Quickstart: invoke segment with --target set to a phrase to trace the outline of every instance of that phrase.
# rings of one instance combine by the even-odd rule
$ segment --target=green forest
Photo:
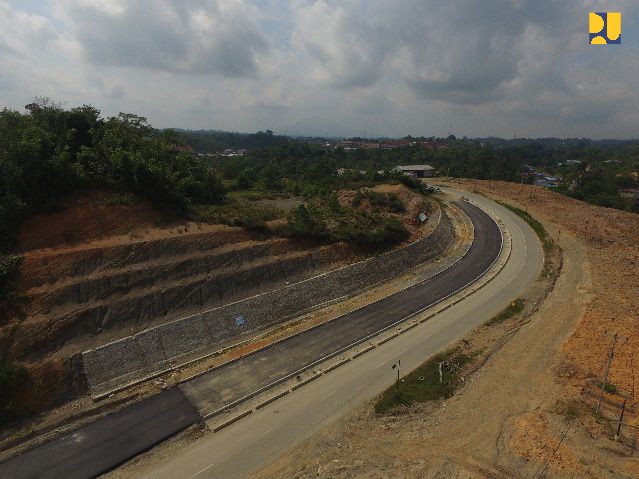
[[[181,217],[232,224],[263,232],[328,241],[348,240],[373,248],[383,248],[402,240],[406,235],[400,225],[383,215],[336,207],[331,195],[339,189],[357,189],[382,183],[403,183],[426,194],[423,183],[391,171],[397,165],[428,163],[445,176],[525,182],[531,182],[530,169],[559,177],[557,191],[594,204],[639,212],[639,202],[618,196],[619,189],[639,187],[639,143],[631,141],[600,141],[581,139],[458,139],[453,136],[443,139],[404,137],[416,146],[399,149],[344,149],[333,139],[293,139],[266,130],[251,134],[230,133],[213,130],[191,131],[153,128],[142,116],[126,113],[104,118],[96,107],[85,105],[68,109],[46,98],[37,98],[22,111],[7,109],[0,111],[0,307],[0,314],[5,313],[15,293],[11,287],[20,269],[22,259],[12,253],[20,226],[28,216],[49,210],[66,195],[87,188],[100,186],[145,197],[159,209]],[[287,217],[287,224],[276,231],[269,230],[264,223],[270,219],[250,210],[239,211],[233,195],[238,192],[271,193],[301,197],[307,202]],[[242,156],[225,156],[216,154],[228,148],[249,150]],[[438,148],[422,148],[419,142],[437,140]]]

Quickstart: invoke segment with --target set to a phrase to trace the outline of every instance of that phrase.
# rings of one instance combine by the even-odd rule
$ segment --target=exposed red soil
[[[149,201],[132,195],[125,195],[102,189],[81,192],[62,201],[55,212],[37,215],[27,220],[20,229],[17,251],[22,253],[38,249],[73,245],[119,235],[134,235],[155,227],[181,223],[162,214],[152,207]]]

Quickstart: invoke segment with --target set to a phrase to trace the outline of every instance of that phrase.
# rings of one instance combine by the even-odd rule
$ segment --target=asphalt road
[[[160,394],[141,401],[78,430],[12,459],[0,465],[0,478],[12,479],[25,478],[61,478],[68,479],[93,477],[114,467],[194,423],[201,419],[198,412],[177,388],[173,388]]]
[[[446,348],[495,315],[510,301],[518,296],[539,276],[543,263],[543,255],[540,244],[534,232],[519,218],[508,210],[482,197],[463,192],[477,203],[496,212],[510,230],[512,238],[512,251],[510,259],[502,271],[486,286],[471,296],[400,336],[293,392],[217,433],[205,436],[186,448],[174,454],[164,450],[162,459],[147,466],[126,470],[119,470],[119,477],[170,478],[215,478],[234,479],[247,477],[253,472],[266,465],[332,421],[347,414],[362,404],[372,399],[394,383],[397,371],[390,368],[400,360],[402,375],[418,366],[431,356]],[[308,458],[309,463],[315,464],[315,458]]]
[[[256,389],[274,382],[288,373],[407,316],[425,308],[482,275],[498,255],[501,242],[498,227],[487,215],[477,208],[464,204],[463,207],[475,225],[475,240],[468,254],[454,266],[427,281],[351,313],[346,316],[249,356],[184,384],[182,388],[204,415],[216,410]],[[151,447],[200,419],[200,415],[177,387],[110,415],[76,431],[0,464],[0,478],[52,477],[77,478],[91,477],[108,470]],[[244,470],[249,463],[255,468],[263,456],[240,445],[256,438],[249,436],[238,442],[234,452],[225,445],[228,454],[219,455],[219,461],[226,461],[227,469],[206,468],[208,477],[233,477]],[[211,459],[208,454],[200,455],[172,470],[161,472],[154,477],[186,477],[200,471],[186,472]],[[312,384],[298,391],[314,389]],[[254,461],[245,461],[246,455],[253,457]],[[215,440],[225,434],[214,434]],[[252,424],[251,420],[238,423]],[[317,417],[314,426],[321,422]],[[333,373],[317,381],[330,377]]]
[[[455,291],[483,275],[493,263],[499,254],[501,247],[501,232],[492,218],[478,208],[462,201],[459,205],[472,221],[475,229],[475,239],[468,252],[456,265],[425,281],[377,302],[373,303],[264,349],[190,381],[180,386],[204,417],[221,410],[251,393],[294,375],[301,369],[312,365],[318,360],[335,354],[355,342],[403,320],[417,312],[435,304]]]

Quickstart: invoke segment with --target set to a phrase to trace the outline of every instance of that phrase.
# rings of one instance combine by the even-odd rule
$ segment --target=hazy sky
[[[291,0],[0,0],[0,105],[20,109],[37,95],[65,101],[68,106],[92,104],[108,115],[123,111],[145,115],[154,126],[252,131],[269,128],[280,133],[324,135],[447,135],[450,123],[456,136],[557,136],[639,138],[639,3],[635,0],[603,1],[569,0]],[[588,45],[588,11],[622,11],[622,45],[594,46]]]

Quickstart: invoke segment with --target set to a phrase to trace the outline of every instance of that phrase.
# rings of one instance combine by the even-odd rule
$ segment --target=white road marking
[[[190,477],[192,477],[192,478],[197,476],[206,471],[215,465],[213,464],[211,464],[196,473]]]

